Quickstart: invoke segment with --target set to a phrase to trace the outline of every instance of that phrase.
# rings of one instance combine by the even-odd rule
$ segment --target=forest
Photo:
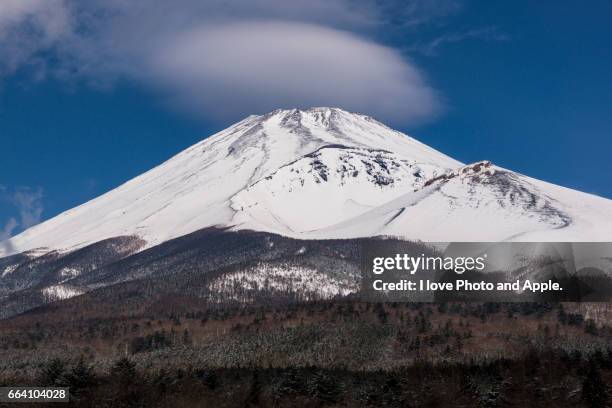
[[[612,331],[608,325],[610,309],[607,304],[495,303],[370,303],[349,299],[262,306],[211,307],[207,304],[169,298],[152,300],[137,312],[125,310],[111,317],[76,315],[65,304],[0,321],[0,386],[30,385],[70,387],[72,406],[178,407],[183,406],[293,406],[486,407],[519,406],[603,407],[610,403],[612,376]]]

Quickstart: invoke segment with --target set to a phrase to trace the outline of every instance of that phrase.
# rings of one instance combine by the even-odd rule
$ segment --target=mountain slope
[[[366,116],[328,108],[314,108],[307,110],[278,110],[262,116],[251,116],[185,150],[159,166],[97,198],[32,228],[13,238],[0,251],[0,256],[38,248],[69,250],[112,237],[135,235],[145,240],[148,247],[208,226],[217,225],[231,225],[235,213],[230,202],[232,197],[248,186],[275,172],[281,167],[328,145],[345,145],[357,148],[386,150],[405,160],[446,171],[457,166],[458,162]],[[370,204],[383,204],[387,199],[381,195],[380,199]]]
[[[245,228],[275,232],[298,236],[304,232],[315,231],[343,220],[352,218],[405,193],[420,187],[429,178],[433,177],[442,170],[434,164],[412,159],[408,160],[397,154],[385,150],[335,145],[327,145],[286,165],[264,178],[249,186],[232,197],[231,204],[236,213],[231,222],[237,228]]]
[[[612,240],[612,202],[598,197],[557,186],[527,177],[493,165],[486,161],[462,167],[426,181],[422,187],[406,193],[387,203],[358,216],[312,233],[311,238],[328,237],[341,238],[345,237],[385,235],[417,240],[446,242],[451,241],[498,241],[505,240],[531,242],[608,241]]]
[[[366,116],[332,108],[313,108],[305,110],[278,110],[262,116],[251,116],[185,150],[159,166],[95,199],[21,233],[0,246],[0,258],[32,250],[66,252],[115,237],[134,237],[145,242],[132,250],[139,251],[204,228],[214,226],[259,230],[303,239],[345,238],[384,235],[435,241],[524,240],[593,241],[612,241],[612,201],[544,183],[483,162],[467,166],[429,147]]]

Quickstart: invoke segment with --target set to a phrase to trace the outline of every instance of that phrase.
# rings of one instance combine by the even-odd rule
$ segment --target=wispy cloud
[[[459,32],[444,34],[437,37],[427,42],[417,44],[408,48],[412,51],[416,51],[428,56],[436,56],[441,48],[448,45],[470,40],[477,40],[489,42],[503,42],[508,41],[512,38],[507,34],[502,32],[496,27],[486,27],[484,28],[472,29]]]
[[[4,250],[8,253],[13,253],[13,247],[11,243],[8,239],[12,236],[13,232],[18,225],[17,220],[11,217],[8,220],[0,230],[0,255]]]
[[[10,205],[14,206],[20,217],[10,217],[0,229],[0,242],[10,238],[17,229],[24,230],[39,223],[44,209],[42,200],[44,195],[42,188],[21,187],[11,190],[4,186],[0,186],[0,200]]]
[[[396,26],[408,28],[419,28],[430,23],[442,21],[448,17],[456,14],[463,9],[463,1],[455,0],[414,0],[410,1],[378,1],[376,4],[379,11],[378,15],[380,19],[378,22],[386,26]]]
[[[394,122],[412,123],[433,118],[442,107],[437,92],[430,86],[417,66],[398,50],[375,42],[369,34],[390,25],[418,26],[454,13],[461,5],[457,0],[412,0],[400,2],[337,0],[178,0],[174,2],[158,0],[4,0],[0,13],[0,42],[9,45],[0,49],[0,75],[13,73],[20,68],[30,68],[39,78],[50,73],[61,78],[82,78],[95,85],[108,85],[121,78],[136,81],[155,88],[174,105],[192,112],[227,119],[278,107],[317,105],[335,105],[351,110],[364,111]]]
[[[20,227],[26,229],[40,222],[42,213],[44,209],[42,201],[43,196],[43,192],[42,188],[19,187],[10,197],[11,202],[15,205],[19,212],[20,216]]]
[[[0,9],[0,76],[10,74],[23,67],[28,68],[34,73],[34,77],[38,79],[45,75],[46,64],[40,53],[65,41],[73,34],[73,17],[70,13],[70,9],[64,0],[3,0]]]
[[[12,217],[6,221],[6,222],[0,231],[0,241],[6,240],[7,239],[11,237],[14,230],[18,225],[18,223],[16,219]]]

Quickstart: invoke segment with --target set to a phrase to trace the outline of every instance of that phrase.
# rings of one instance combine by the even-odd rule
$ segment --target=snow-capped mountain
[[[498,241],[502,240],[549,241],[612,241],[612,201],[529,178],[486,162],[465,165],[367,116],[332,108],[313,108],[305,110],[277,110],[262,116],[251,116],[185,150],[164,163],[93,200],[63,213],[14,237],[0,246],[0,257],[36,250],[43,253],[52,250],[67,252],[110,238],[133,237],[142,242],[135,250],[139,251],[210,226],[264,231],[301,239],[349,238],[382,235],[433,241]]]
[[[112,304],[117,298],[130,302],[171,293],[205,299],[213,304],[236,302],[300,301],[344,296],[359,290],[361,246],[379,236],[401,240],[419,253],[431,250],[420,241],[591,241],[612,242],[612,201],[536,180],[499,167],[487,161],[465,165],[369,117],[333,108],[313,108],[305,110],[279,110],[260,116],[249,117],[183,151],[162,164],[95,199],[36,226],[0,244],[0,319],[53,302],[79,297]],[[601,258],[602,264],[608,272],[609,258]]]

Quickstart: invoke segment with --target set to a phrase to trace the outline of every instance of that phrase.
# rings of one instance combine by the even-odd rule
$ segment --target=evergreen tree
[[[598,330],[596,325],[594,321],[591,319],[590,319],[586,321],[585,330],[585,331],[587,334],[596,335],[598,334]]]
[[[309,390],[310,394],[325,403],[332,403],[337,402],[341,393],[341,389],[335,378],[324,372],[320,372],[314,374],[309,385]]]
[[[133,382],[135,378],[136,374],[135,364],[126,357],[123,357],[115,362],[111,369],[111,376],[117,381],[121,384],[129,384]]]
[[[298,370],[294,368],[284,370],[281,374],[281,377],[278,385],[276,388],[276,392],[279,398],[285,395],[289,395],[297,393],[300,393],[304,391],[304,381],[300,374]]]
[[[601,376],[597,363],[593,360],[589,360],[589,364],[586,375],[583,381],[582,388],[582,398],[589,408],[596,408],[605,407],[609,399],[606,386]]]
[[[88,365],[85,361],[82,355],[67,375],[66,378],[67,383],[70,388],[70,393],[74,395],[78,395],[81,391],[89,387],[95,383],[94,373],[92,367]]]
[[[66,364],[61,360],[57,358],[54,358],[45,365],[42,370],[41,377],[41,381],[43,385],[50,386],[59,386],[63,385],[64,381],[64,376],[66,369]]]
[[[249,392],[246,402],[246,406],[260,406],[260,400],[259,402],[262,386],[259,376],[259,370],[254,370],[253,375]]]

